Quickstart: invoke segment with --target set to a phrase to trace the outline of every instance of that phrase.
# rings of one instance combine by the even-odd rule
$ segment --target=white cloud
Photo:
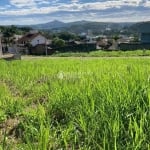
[[[53,13],[59,11],[66,11],[70,12],[93,10],[104,10],[110,8],[120,8],[123,6],[130,6],[134,7],[138,6],[138,4],[142,1],[138,0],[119,0],[121,1],[115,0],[111,1],[87,3],[79,4],[81,3],[74,3],[68,4],[62,3],[60,4],[59,2],[59,5],[53,6],[48,5],[44,7],[38,8],[38,3],[45,3],[49,4],[49,2],[48,1],[38,0],[10,0],[11,4],[16,6],[17,7],[22,9],[16,9],[1,11],[0,12],[1,15],[9,15],[11,16],[16,15],[21,16],[25,15],[40,14],[46,14]],[[25,7],[30,7],[28,8],[23,8]]]
[[[150,1],[146,1],[144,4],[145,7],[150,7]]]
[[[19,22],[20,23],[24,22],[29,24],[33,23],[42,22],[47,19],[49,20],[52,19],[66,20],[67,21],[80,20],[84,19],[85,20],[95,20],[99,21],[101,20],[106,21],[112,18],[116,18],[112,20],[128,20],[129,22],[129,17],[131,21],[137,20],[141,18],[144,19],[149,18],[148,13],[147,14],[141,13],[142,10],[137,11],[139,6],[143,7],[143,11],[145,7],[146,8],[150,8],[150,1],[148,0],[114,0],[100,1],[81,3],[81,1],[79,0],[70,0],[70,3],[61,3],[60,4],[61,0],[9,0],[10,4],[9,6],[0,7],[0,18],[3,17],[8,18],[12,18],[16,17],[16,19],[17,23],[18,19],[22,18],[22,22]],[[123,10],[124,6],[129,7],[136,11],[134,11],[134,13],[129,10],[125,11]],[[32,19],[31,16],[35,15],[38,19]],[[109,8],[113,8],[114,12],[109,12]],[[108,10],[106,14],[104,10]],[[42,18],[39,17],[42,15]],[[120,11],[118,14],[118,10]],[[61,13],[64,12],[63,14]]]
[[[10,4],[16,7],[20,8],[27,7],[31,7],[36,6],[40,4],[48,4],[51,2],[47,0],[10,0]]]
[[[71,0],[71,2],[75,3],[79,2],[79,0]]]
[[[10,0],[10,4],[19,8],[30,6],[35,6],[36,4],[34,0]]]

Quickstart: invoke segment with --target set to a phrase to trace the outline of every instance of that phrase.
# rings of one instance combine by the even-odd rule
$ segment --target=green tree
[[[30,31],[31,30],[33,29],[30,27],[19,27],[21,28],[17,28],[21,31],[22,31],[23,35],[24,34]]]
[[[58,37],[61,39],[65,40],[66,41],[73,40],[71,39],[76,39],[76,35],[68,32],[61,32],[63,33],[59,33]]]
[[[64,40],[57,37],[55,38],[54,38],[52,42],[52,46],[56,48],[60,47],[64,47],[65,45],[65,41]]]
[[[14,38],[13,37],[15,33],[16,35],[17,31],[17,27],[12,25],[12,26],[4,28],[3,33],[3,37],[6,44],[7,45],[12,44],[10,43],[14,43]]]
[[[116,42],[119,38],[119,36],[118,35],[114,35],[113,38]]]
[[[139,42],[139,36],[138,35],[134,35],[132,43],[133,42]]]

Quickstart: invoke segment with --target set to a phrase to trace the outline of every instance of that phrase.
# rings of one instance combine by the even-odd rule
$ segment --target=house
[[[37,32],[30,31],[30,32],[25,35],[21,38],[19,39],[17,43],[19,44],[17,45],[24,46],[28,44],[31,44],[32,48],[33,47],[39,44],[46,44],[47,40],[41,33]]]
[[[30,54],[31,49],[31,47],[33,52],[34,48],[39,46],[41,49],[41,45],[45,45],[46,46],[48,42],[46,38],[40,33],[37,31],[30,31],[30,32],[20,38],[17,42],[18,51],[23,54]],[[40,51],[46,51],[44,50],[46,49],[42,50]],[[35,51],[34,53],[36,53]],[[36,52],[36,49],[35,50]]]
[[[16,33],[13,37],[15,43],[16,42],[24,36],[22,35],[18,35]]]
[[[101,50],[99,49],[106,50],[110,49],[110,47],[111,47],[113,42],[111,41],[113,40],[106,38],[104,38],[97,41],[97,49]]]
[[[80,41],[70,40],[67,42],[65,43],[69,46],[72,46],[82,44],[84,43]]]
[[[139,42],[122,43],[119,44],[120,51],[121,50],[136,50],[141,49],[145,50],[146,49],[150,49],[150,22],[141,22],[143,23],[139,23],[137,27],[140,35],[140,39]],[[130,39],[134,39],[132,38],[134,37],[130,38]]]
[[[150,43],[150,22],[144,22],[146,23],[141,23],[139,26],[139,30],[141,43]]]

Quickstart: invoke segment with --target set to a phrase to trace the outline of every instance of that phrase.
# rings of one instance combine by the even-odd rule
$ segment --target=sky
[[[10,25],[14,24],[15,25],[21,25],[36,24],[49,22],[55,20],[57,20],[65,22],[69,22],[83,20],[102,22],[130,22],[149,21],[150,19],[150,0],[0,0],[0,25]]]

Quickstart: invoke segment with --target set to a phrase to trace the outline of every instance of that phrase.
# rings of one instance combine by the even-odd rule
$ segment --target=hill
[[[127,27],[127,28],[132,25],[134,24],[132,23],[120,23],[104,22],[99,22],[85,21],[85,20],[73,22],[66,23],[55,20],[54,21],[43,24],[31,25],[30,27],[34,28],[32,29],[45,30],[49,30],[54,32],[57,31],[67,31],[75,33],[79,33],[86,32],[89,30],[91,30],[93,34],[101,33],[105,31],[109,31],[113,30],[118,31],[125,27]]]
[[[91,32],[96,35],[99,34],[111,35],[112,34],[118,34],[120,33],[126,35],[137,34],[139,30],[144,30],[146,26],[147,30],[150,26],[150,22],[142,22],[134,23],[130,22],[122,23],[102,22],[96,22],[81,20],[83,21],[69,22],[67,23],[56,20],[54,20],[54,21],[46,23],[41,24],[29,25],[18,25],[17,27],[21,28],[25,28],[24,27],[28,29],[29,28],[40,30],[44,30],[52,32],[58,32],[65,31],[75,33],[77,34],[82,33],[87,33],[88,31]]]

